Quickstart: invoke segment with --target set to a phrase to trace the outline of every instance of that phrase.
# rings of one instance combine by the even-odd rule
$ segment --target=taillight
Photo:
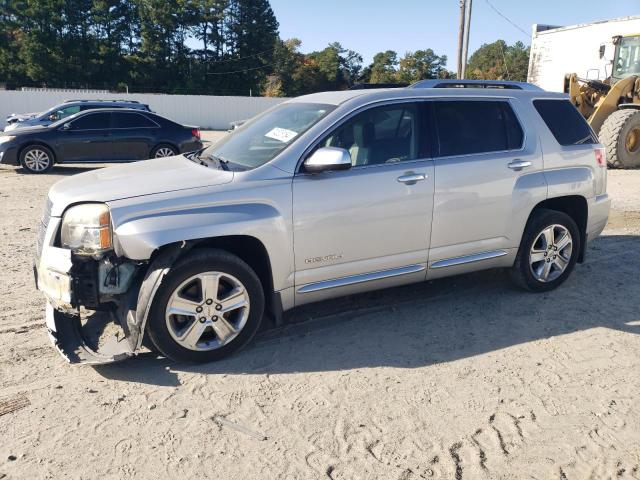
[[[595,157],[597,162],[599,166],[604,167],[606,167],[606,153],[604,148],[595,148],[594,151]]]
[[[195,137],[199,139],[201,138],[201,134],[199,129],[192,129],[191,132],[193,137]]]

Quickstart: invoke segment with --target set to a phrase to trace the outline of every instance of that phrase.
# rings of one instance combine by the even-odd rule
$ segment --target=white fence
[[[151,110],[161,115],[183,124],[198,126],[204,129],[228,129],[231,122],[250,118],[283,101],[284,98],[177,95],[149,94],[78,94],[53,92],[0,91],[0,131],[4,126],[4,118],[11,113],[24,113],[44,111],[68,99],[102,99],[135,100],[150,106]]]

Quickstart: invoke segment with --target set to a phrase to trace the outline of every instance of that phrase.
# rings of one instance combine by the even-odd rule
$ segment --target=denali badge
[[[344,257],[343,256],[342,254],[331,254],[326,256],[309,258],[305,259],[305,264],[320,263],[338,260]]]

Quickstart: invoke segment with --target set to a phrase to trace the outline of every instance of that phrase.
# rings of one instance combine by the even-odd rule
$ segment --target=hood
[[[16,120],[20,122],[29,119],[35,118],[41,115],[44,112],[32,112],[34,113],[29,113],[21,114],[13,113],[8,116],[7,117],[7,121]]]
[[[47,125],[35,124],[37,125],[31,125],[27,122],[22,122],[11,125],[4,130],[9,135],[24,135],[28,134],[45,132],[49,130]]]
[[[71,204],[85,202],[106,202],[147,195],[225,184],[233,180],[234,173],[203,166],[193,162],[180,154],[178,156],[142,161],[135,163],[95,170],[71,176],[56,183],[49,191],[49,198],[52,204],[52,216],[59,216]]]

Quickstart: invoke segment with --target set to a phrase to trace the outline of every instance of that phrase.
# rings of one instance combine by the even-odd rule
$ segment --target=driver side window
[[[401,103],[394,105],[372,108],[358,114],[339,127],[320,144],[324,147],[339,147],[350,152],[353,167],[361,166],[376,165],[414,160],[419,158],[418,134],[418,109],[415,103]]]
[[[57,112],[58,119],[62,119],[74,114],[80,112],[80,106],[71,106],[62,109]]]

